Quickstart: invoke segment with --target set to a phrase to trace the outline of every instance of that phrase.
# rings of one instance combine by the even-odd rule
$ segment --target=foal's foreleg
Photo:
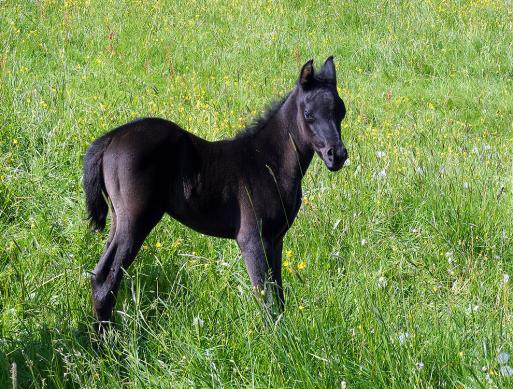
[[[237,242],[241,250],[249,276],[251,280],[257,300],[264,302],[265,308],[273,315],[274,303],[276,299],[280,302],[279,292],[276,294],[278,287],[273,272],[273,267],[275,251],[273,240],[265,238],[256,233],[254,234],[242,235],[237,238]],[[279,308],[281,311],[281,305],[279,302]],[[281,283],[281,272],[279,278]]]
[[[280,311],[284,311],[284,294],[282,282],[282,256],[283,242],[283,238],[278,238],[275,242],[273,246],[273,253],[272,262],[271,277],[274,283],[276,289],[276,293],[278,300]]]
[[[261,292],[264,288],[265,284],[269,279],[269,272],[271,260],[271,242],[258,236],[248,235],[250,236],[242,236],[238,237],[237,242],[243,256],[250,279],[255,290]]]

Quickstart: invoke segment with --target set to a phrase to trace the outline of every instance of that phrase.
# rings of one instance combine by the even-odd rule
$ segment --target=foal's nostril
[[[329,157],[333,157],[333,148],[330,148],[327,152],[327,154]]]

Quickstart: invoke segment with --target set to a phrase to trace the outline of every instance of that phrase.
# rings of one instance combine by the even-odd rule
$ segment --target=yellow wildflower
[[[156,248],[158,248],[162,247],[162,245],[160,241],[157,241],[155,245]]]
[[[183,239],[179,238],[173,242],[171,246],[172,249],[176,249],[177,248],[181,245],[182,241],[182,240]]]
[[[306,266],[306,265],[305,261],[302,261],[298,263],[297,268],[299,270],[301,270],[305,268]]]

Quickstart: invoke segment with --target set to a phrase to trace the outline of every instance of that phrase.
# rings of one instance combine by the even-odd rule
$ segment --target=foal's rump
[[[87,151],[84,161],[84,171],[83,182],[86,195],[86,202],[88,214],[92,227],[99,230],[104,229],[108,208],[105,197],[110,198],[114,207],[122,202],[126,205],[134,207],[139,203],[150,201],[156,206],[166,192],[165,187],[166,183],[163,177],[172,175],[181,151],[180,143],[186,139],[188,134],[172,122],[156,118],[145,118],[128,123],[115,129],[95,140]]]

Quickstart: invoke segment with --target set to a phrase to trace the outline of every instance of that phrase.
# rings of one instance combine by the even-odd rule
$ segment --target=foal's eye
[[[304,116],[307,122],[312,122],[314,121],[314,117],[312,113],[310,111],[306,110],[305,109]]]

